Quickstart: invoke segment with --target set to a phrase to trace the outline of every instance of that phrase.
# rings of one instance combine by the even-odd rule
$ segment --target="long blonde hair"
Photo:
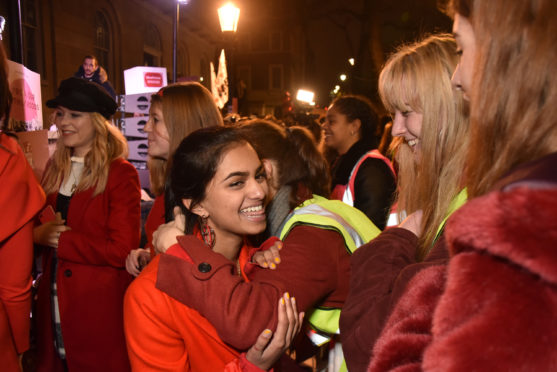
[[[104,191],[107,183],[110,164],[115,158],[126,158],[128,154],[128,148],[126,140],[120,131],[110,123],[100,114],[96,112],[84,113],[90,116],[92,124],[95,130],[95,135],[91,149],[86,155],[84,161],[84,167],[81,179],[75,191],[82,191],[95,186],[93,197]],[[42,185],[47,195],[57,191],[60,188],[61,182],[69,176],[71,168],[71,161],[72,149],[64,146],[62,140],[58,140],[57,146],[42,181]]]
[[[554,44],[557,33],[557,3],[553,0],[524,0],[516,1],[494,0],[485,1],[471,0],[455,0],[450,3],[452,10],[471,21],[476,41],[476,56],[470,94],[471,143],[468,157],[467,184],[470,197],[481,195],[491,190],[500,178],[520,164],[538,159],[557,150],[557,49]]]
[[[463,112],[464,103],[461,94],[455,94],[452,87],[451,78],[458,61],[455,39],[449,34],[431,35],[423,40],[410,45],[403,46],[389,58],[380,75],[379,82],[379,92],[384,105],[389,112],[400,111],[416,111],[423,115],[422,126],[420,138],[421,148],[418,162],[410,146],[404,141],[398,141],[395,158],[399,165],[398,182],[398,210],[409,214],[418,210],[423,210],[422,233],[417,253],[417,259],[423,259],[432,246],[438,227],[447,214],[450,203],[462,188],[462,175],[468,138],[468,121]]]
[[[151,98],[151,105],[160,105],[165,123],[169,136],[170,143],[169,148],[169,160],[178,147],[182,140],[192,132],[198,129],[218,125],[223,126],[223,120],[210,92],[199,83],[191,82],[185,83],[177,83],[165,87]],[[161,195],[164,189],[167,176],[168,160],[159,158],[149,158],[148,164],[150,174],[151,190],[156,195]]]

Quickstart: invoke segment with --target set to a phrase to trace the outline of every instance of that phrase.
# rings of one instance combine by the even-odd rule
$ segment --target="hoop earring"
[[[215,244],[215,234],[214,230],[210,227],[207,221],[207,217],[202,217],[201,226],[201,231],[202,237],[206,245],[212,250]]]

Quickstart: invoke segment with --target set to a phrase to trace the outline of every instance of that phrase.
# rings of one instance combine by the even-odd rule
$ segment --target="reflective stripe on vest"
[[[349,178],[348,183],[345,189],[341,200],[347,204],[353,206],[354,204],[354,186],[357,173],[359,168],[366,159],[370,158],[374,158],[379,159],[384,161],[391,170],[393,175],[396,181],[396,174],[393,166],[390,160],[384,156],[376,149],[365,153],[356,163],[350,174]]]
[[[368,242],[375,237],[381,232],[363,213],[355,208],[336,200],[329,200],[319,196],[315,195],[312,199],[307,200],[294,210],[286,219],[286,221],[280,230],[280,239],[284,240],[292,229],[297,225],[304,225],[337,231],[342,235],[348,253],[351,254],[359,247]],[[338,333],[339,329],[339,325],[340,309],[332,308],[316,307],[308,317],[310,323],[316,330],[331,334]]]

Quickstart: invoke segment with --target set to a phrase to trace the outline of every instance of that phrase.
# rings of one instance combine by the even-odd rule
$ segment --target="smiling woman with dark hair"
[[[268,190],[264,167],[252,146],[232,127],[215,127],[198,130],[187,136],[176,150],[172,159],[171,189],[183,214],[177,220],[185,219],[185,235],[179,237],[178,242],[164,253],[156,256],[134,281],[126,293],[125,306],[125,329],[130,360],[134,370],[185,371],[228,371],[254,367],[245,360],[253,361],[260,368],[267,369],[280,357],[299,329],[303,315],[297,317],[295,301],[287,296],[282,298],[277,309],[275,300],[273,306],[278,315],[279,325],[271,343],[267,344],[272,333],[268,330],[261,335],[252,349],[240,357],[240,351],[221,340],[211,322],[205,318],[206,312],[198,312],[188,306],[176,292],[183,289],[181,281],[191,276],[210,276],[217,267],[207,262],[199,263],[192,272],[190,265],[196,257],[192,252],[209,256],[214,251],[224,263],[233,267],[235,276],[241,280],[247,280],[245,269],[251,247],[246,238],[262,232],[266,227],[265,206]],[[225,309],[217,305],[221,294],[214,290],[207,290],[202,295],[214,302],[214,311],[225,313]],[[258,310],[256,305],[244,303],[243,307],[250,311]],[[265,354],[272,350],[271,357],[256,354]]]

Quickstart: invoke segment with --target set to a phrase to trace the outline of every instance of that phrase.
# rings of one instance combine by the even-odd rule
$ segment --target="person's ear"
[[[273,169],[273,165],[271,160],[267,159],[262,159],[262,161],[261,161],[265,170],[266,175],[268,180],[272,179]]]
[[[361,120],[360,119],[356,119],[351,122],[350,123],[351,129],[351,133],[358,134],[360,133],[361,124]]]
[[[192,207],[192,199],[182,199],[183,204],[188,210],[202,218],[206,218],[210,215],[207,211],[201,204],[197,204]]]

